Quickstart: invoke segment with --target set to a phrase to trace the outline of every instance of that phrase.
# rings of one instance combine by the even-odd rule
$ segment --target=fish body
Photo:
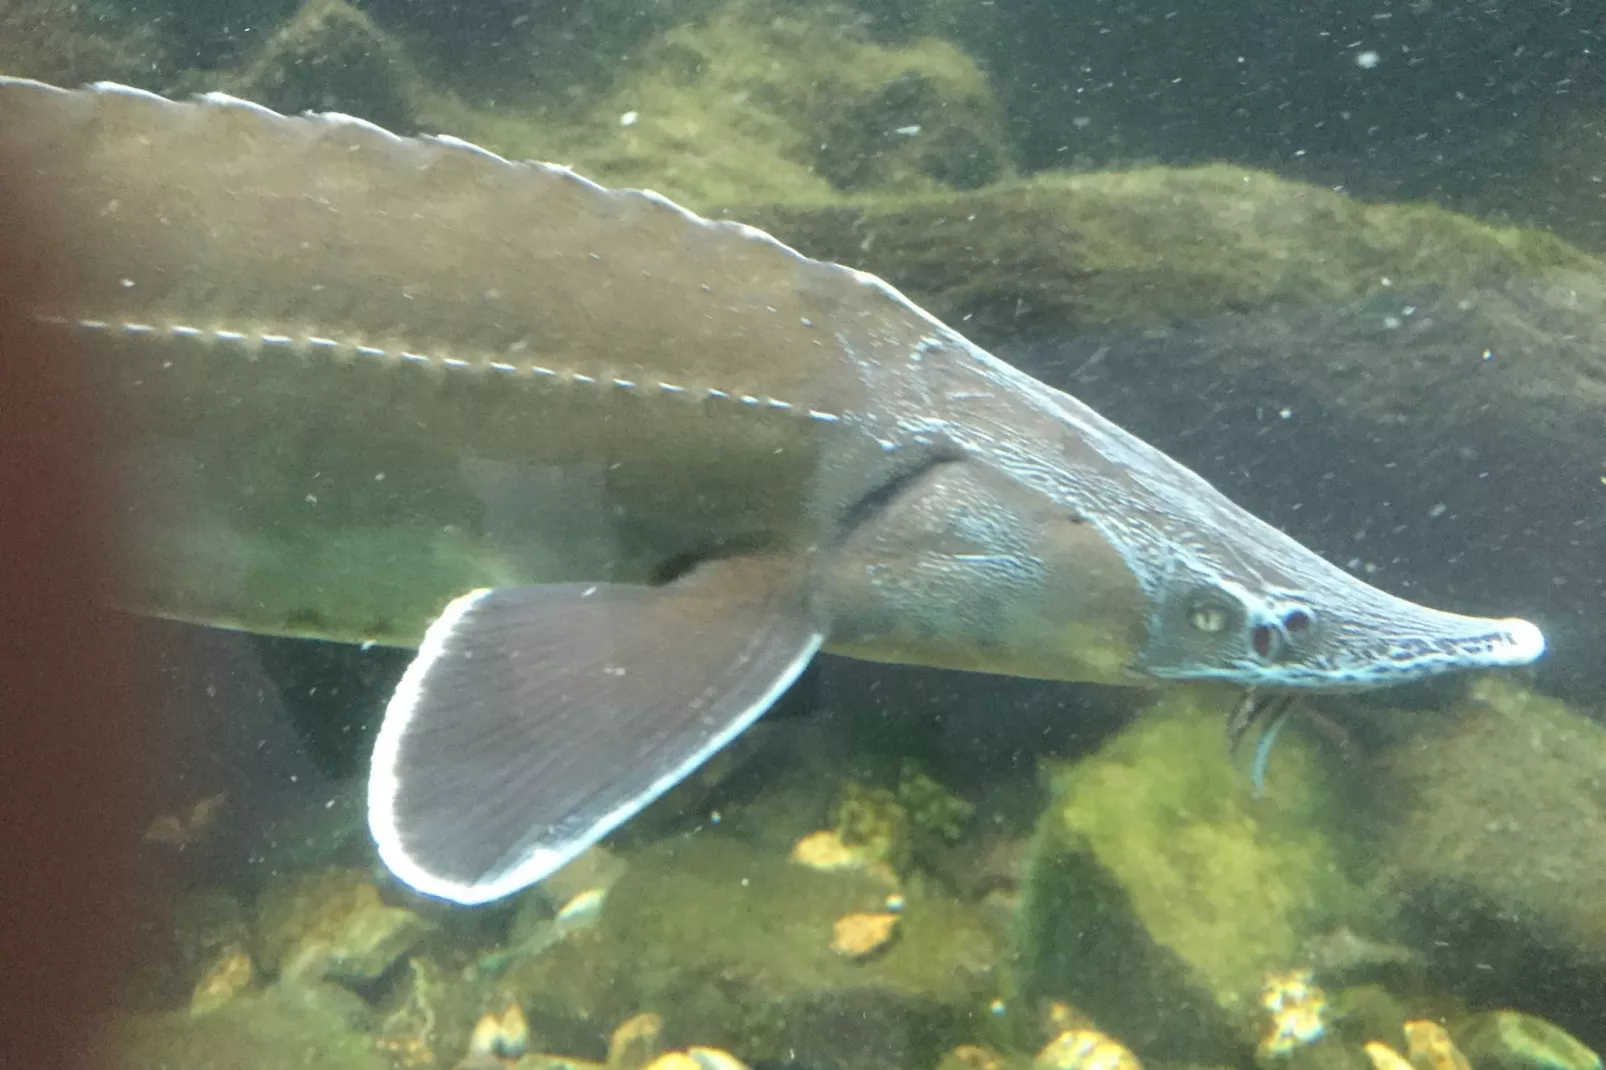
[[[752,228],[700,218],[651,193],[604,189],[558,166],[510,162],[452,138],[401,138],[349,116],[286,117],[219,94],[181,103],[112,85],[74,91],[0,78],[0,167],[58,239],[52,304],[35,312],[81,340],[114,410],[108,452],[119,466],[137,562],[130,599],[151,612],[256,630],[419,647],[381,726],[370,785],[371,824],[385,860],[416,888],[467,903],[495,898],[542,877],[654,798],[763,712],[821,647],[857,657],[1113,684],[1215,678],[1261,690],[1381,686],[1456,669],[1528,663],[1544,650],[1533,624],[1444,613],[1385,595],[1229,502],[1201,478],[1070,397],[995,359],[870,275],[809,259]]]

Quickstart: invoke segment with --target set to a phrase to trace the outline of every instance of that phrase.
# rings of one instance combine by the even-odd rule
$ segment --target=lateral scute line
[[[238,346],[256,346],[277,350],[306,349],[327,352],[344,351],[361,358],[390,360],[422,366],[437,367],[452,373],[480,370],[505,375],[523,373],[576,386],[599,387],[639,397],[642,384],[632,379],[615,376],[593,376],[578,372],[565,372],[539,365],[518,365],[503,361],[486,361],[479,365],[461,358],[406,350],[390,350],[369,344],[314,334],[295,335],[278,331],[245,331],[224,327],[207,328],[191,324],[159,325],[142,321],[113,321],[39,313],[36,320],[47,325],[73,327],[99,333],[117,333],[130,337],[169,337],[209,341]],[[708,401],[734,401],[740,409],[797,414],[810,421],[822,423],[841,423],[841,414],[805,407],[766,395],[739,394],[717,388],[692,388],[664,381],[652,383],[658,394]]]

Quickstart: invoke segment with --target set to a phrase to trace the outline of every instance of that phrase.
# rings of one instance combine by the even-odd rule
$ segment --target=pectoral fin
[[[563,865],[680,780],[763,713],[807,665],[823,639],[800,594],[800,568],[784,559],[751,557],[712,562],[663,587],[581,583],[472,591],[452,602],[430,629],[386,710],[373,758],[369,790],[370,826],[382,857],[396,875],[420,891],[468,904],[493,900],[536,881]]]

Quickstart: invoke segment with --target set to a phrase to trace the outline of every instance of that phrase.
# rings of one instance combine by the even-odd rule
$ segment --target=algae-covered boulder
[[[1000,938],[976,913],[951,899],[906,892],[898,940],[880,953],[863,961],[831,949],[834,926],[843,915],[886,910],[888,886],[859,871],[820,872],[708,832],[641,852],[609,894],[597,928],[508,971],[499,983],[529,1010],[533,1029],[549,1042],[578,1055],[599,1054],[606,1031],[635,1012],[650,1011],[664,1016],[667,1046],[711,1045],[725,1048],[751,1064],[771,1060],[798,1064],[885,1070],[934,1065],[942,1050],[969,1037],[997,988]],[[593,1035],[588,1043],[544,1023],[565,1019],[588,1023]]]
[[[209,1070],[393,1070],[391,1063],[376,1050],[366,1036],[354,1029],[343,1009],[286,990],[270,990],[260,995],[243,996],[198,1017],[182,1012],[131,1016],[113,1020],[100,1042],[105,1065],[127,1070],[164,1070],[205,1067]]]
[[[425,113],[432,123],[510,155],[562,160],[606,184],[652,187],[695,207],[742,202],[831,201],[842,191],[923,192],[983,185],[1013,172],[1001,114],[978,64],[947,42],[927,37],[896,44],[877,43],[859,20],[836,8],[731,0],[706,16],[666,27],[640,44],[604,87],[578,90],[567,99],[524,99],[517,108],[473,109],[441,97]]]
[[[1598,998],[1606,988],[1606,729],[1555,701],[1493,679],[1482,681],[1446,722],[1396,748],[1387,767],[1406,808],[1389,834],[1387,853],[1394,892],[1401,898],[1420,945],[1432,950],[1438,972],[1460,992],[1484,1002],[1517,1006],[1552,1019],[1595,1046],[1606,1046],[1606,1025]]]
[[[261,896],[257,929],[257,956],[267,970],[301,982],[314,982],[325,977],[348,982],[366,982],[380,977],[426,935],[432,926],[410,910],[386,905],[372,882],[361,871],[335,867],[296,876],[270,886]]]
[[[239,73],[225,80],[231,92],[290,114],[306,111],[335,111],[353,115],[406,134],[416,129],[414,99],[418,91],[417,78],[399,47],[364,14],[343,0],[307,0],[291,21],[271,36]]]
[[[148,26],[130,26],[111,29],[76,0],[7,0],[0,4],[0,74],[32,78],[67,86],[98,80],[114,80],[153,89],[161,88],[171,73],[170,45]]]
[[[1253,799],[1248,780],[1221,758],[1223,711],[1204,693],[1179,692],[1165,698],[1089,759],[1049,767],[1050,797],[1029,856],[1018,932],[1019,992],[1029,1000],[1064,998],[1145,1058],[1238,1061],[1253,1047],[1261,1026],[1260,996],[1269,976],[1302,965],[1308,939],[1345,919],[1355,926],[1373,926],[1378,904],[1364,888],[1366,877],[1355,837],[1366,819],[1333,775],[1327,758],[1287,731],[1273,756],[1264,800]]]

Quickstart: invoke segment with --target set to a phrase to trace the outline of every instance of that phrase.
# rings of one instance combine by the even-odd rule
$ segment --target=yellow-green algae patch
[[[728,214],[763,227],[815,257],[849,263],[884,276],[948,321],[1015,333],[1037,326],[1055,329],[1157,326],[1284,303],[1334,306],[1383,290],[1429,285],[1452,288],[1496,285],[1509,279],[1565,270],[1606,273],[1599,261],[1541,230],[1492,225],[1430,205],[1373,205],[1319,187],[1225,164],[1078,174],[1049,173],[976,191],[922,196],[866,198],[834,206],[776,206],[750,202],[729,209]]]
[[[882,954],[858,962],[831,949],[834,923],[845,914],[885,910],[890,887],[861,870],[820,872],[705,830],[632,855],[628,873],[609,891],[597,929],[509,970],[500,983],[525,1002],[535,1021],[551,1018],[613,1023],[646,1008],[666,1014],[669,1046],[697,1043],[724,1047],[754,1064],[768,1060],[839,1066],[930,1066],[944,1047],[970,1038],[996,988],[1002,939],[978,911],[949,897],[906,888],[899,939]]]
[[[1366,821],[1337,783],[1327,760],[1294,731],[1285,732],[1272,760],[1264,799],[1254,799],[1246,776],[1221,756],[1226,708],[1211,690],[1171,692],[1090,759],[1048,767],[1051,800],[1039,823],[1029,862],[1018,940],[1021,958],[1020,990],[1030,998],[1065,998],[1135,1044],[1141,1056],[1233,1058],[1254,1034],[1258,995],[1267,974],[1299,965],[1307,939],[1344,919],[1372,919],[1381,905],[1368,890],[1354,839]]]
[[[424,125],[448,130],[507,155],[561,161],[606,184],[653,188],[697,208],[742,202],[832,201],[838,190],[875,190],[915,193],[981,185],[1013,172],[1000,109],[979,66],[954,46],[933,37],[891,47],[873,42],[858,24],[829,11],[736,0],[707,19],[672,27],[646,44],[603,95],[576,103],[531,102],[499,111],[475,107],[441,92],[420,106]]]
[[[1506,679],[1480,679],[1437,732],[1405,742],[1390,755],[1388,765],[1405,810],[1390,836],[1387,851],[1396,892],[1424,914],[1436,930],[1465,934],[1442,950],[1448,955],[1471,951],[1476,961],[1460,964],[1470,977],[1492,962],[1499,971],[1534,970],[1541,985],[1566,965],[1583,974],[1606,971],[1606,898],[1602,892],[1606,861],[1606,728],[1565,704]]]

